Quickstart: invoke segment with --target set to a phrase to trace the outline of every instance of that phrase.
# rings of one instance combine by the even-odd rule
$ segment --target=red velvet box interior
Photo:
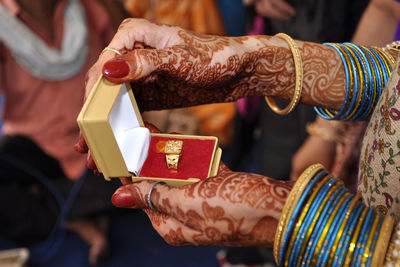
[[[198,178],[202,180],[207,179],[213,155],[216,139],[202,139],[182,138],[175,138],[156,136],[151,137],[149,152],[146,160],[143,166],[139,176],[146,177],[184,179],[191,178]],[[183,140],[182,150],[178,166],[178,172],[173,172],[167,168],[166,160],[164,151],[165,143],[169,140]]]

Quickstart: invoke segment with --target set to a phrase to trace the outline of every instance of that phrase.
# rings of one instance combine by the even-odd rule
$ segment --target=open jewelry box
[[[135,99],[129,83],[119,84],[114,84],[101,77],[92,90],[79,115],[77,121],[99,171],[103,174],[105,179],[124,177],[132,177],[133,182],[145,179],[165,182],[173,186],[179,186],[203,180],[217,174],[222,151],[218,146],[218,137],[172,134],[163,134],[151,133],[145,127]],[[166,144],[176,140],[181,141],[182,146],[177,169],[171,170],[167,165],[165,149]]]

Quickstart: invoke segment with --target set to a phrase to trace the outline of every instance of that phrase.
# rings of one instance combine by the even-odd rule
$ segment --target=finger
[[[160,66],[163,62],[168,60],[165,54],[161,54],[160,50],[150,49],[136,49],[118,58],[107,61],[104,65],[103,70],[103,74],[106,79],[110,81],[115,83],[119,83],[131,81],[139,79],[147,76],[151,73],[157,70],[158,66]]]
[[[129,177],[121,177],[119,178],[121,183],[123,184],[121,185],[131,184],[133,183],[131,178]]]
[[[180,29],[179,27],[175,27],[164,25],[156,25],[144,19],[129,18],[124,20],[108,46],[109,47],[122,52],[125,51],[131,51],[138,48],[155,48],[159,49],[173,46],[178,44],[182,41],[179,37],[177,33]],[[111,51],[105,51],[100,55],[98,60],[89,71],[87,75],[85,91],[85,99],[87,98],[93,87],[101,75],[104,64],[116,56],[116,54]]]
[[[101,174],[96,165],[90,153],[90,152],[89,150],[87,157],[86,165],[87,167],[88,168],[92,170],[94,174],[100,176]]]
[[[74,150],[80,153],[87,153],[88,151],[88,147],[84,138],[81,132],[79,132],[79,136],[78,141],[74,146]]]
[[[217,176],[220,176],[227,172],[231,172],[231,171],[221,160],[219,167]]]
[[[146,128],[148,128],[151,133],[161,133],[161,131],[155,126],[151,123],[147,122],[144,122]]]
[[[113,204],[118,207],[140,209],[151,209],[147,200],[148,195],[151,187],[154,181],[146,180],[123,186],[116,190],[111,199]],[[166,184],[157,184],[152,191],[151,197],[151,201],[155,209],[166,214],[171,215],[181,203],[181,194],[179,188],[173,187]]]

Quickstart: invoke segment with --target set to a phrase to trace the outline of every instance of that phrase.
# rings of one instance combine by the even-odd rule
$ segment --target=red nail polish
[[[111,60],[105,63],[103,67],[103,75],[108,78],[113,78],[115,79],[122,78],[128,75],[130,71],[130,67],[126,61],[122,59],[118,58],[118,59]]]
[[[111,200],[114,206],[115,205],[117,207],[131,207],[134,205],[134,201],[131,193],[129,189],[122,188],[124,189],[118,189],[113,195]]]

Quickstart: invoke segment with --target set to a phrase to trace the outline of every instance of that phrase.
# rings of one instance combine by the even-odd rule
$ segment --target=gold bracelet
[[[383,223],[379,234],[377,243],[376,243],[371,262],[370,266],[375,267],[383,266],[384,261],[387,250],[391,236],[393,228],[394,223],[394,219],[390,216],[385,217],[385,218]]]
[[[295,107],[296,107],[300,100],[303,84],[303,69],[301,56],[298,48],[296,44],[292,38],[286,34],[282,33],[279,33],[274,36],[282,39],[286,41],[293,55],[295,67],[295,73],[296,77],[294,93],[293,97],[287,107],[281,110],[277,105],[275,101],[272,97],[265,96],[265,99],[269,107],[276,113],[280,115],[286,115],[293,111]]]
[[[400,262],[399,252],[400,250],[400,223],[397,223],[396,227],[393,230],[391,239],[388,248],[385,258],[385,266],[399,266]]]
[[[314,164],[309,167],[301,174],[296,183],[292,189],[286,201],[282,211],[281,217],[280,217],[275,237],[273,251],[275,260],[278,265],[279,259],[278,254],[282,245],[283,239],[286,232],[288,221],[291,217],[296,205],[302,194],[312,178],[320,171],[324,169],[324,166],[320,164]]]

